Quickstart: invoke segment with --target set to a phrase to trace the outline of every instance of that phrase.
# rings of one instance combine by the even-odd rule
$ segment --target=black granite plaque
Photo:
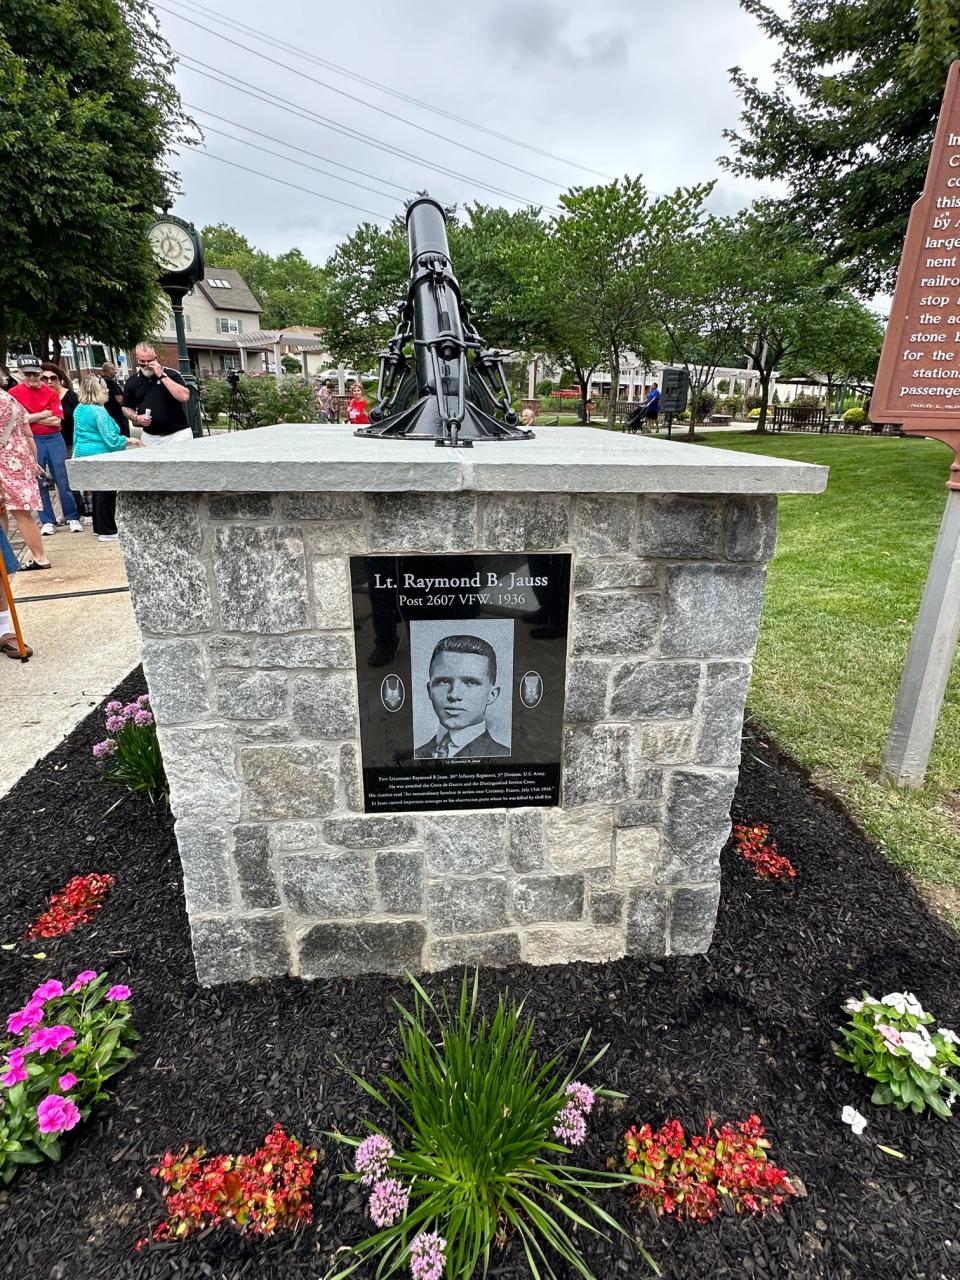
[[[365,807],[367,812],[548,806],[558,805],[570,582],[570,554],[517,553],[351,557]]]

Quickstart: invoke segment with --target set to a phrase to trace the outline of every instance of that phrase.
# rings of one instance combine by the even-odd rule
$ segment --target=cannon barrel
[[[427,195],[411,202],[406,211],[410,272],[407,295],[394,336],[380,358],[379,400],[370,413],[371,425],[357,430],[358,437],[432,439],[439,445],[470,447],[476,439],[531,439],[534,432],[517,428],[499,353],[484,350],[482,340],[472,324],[452,266],[443,206]],[[413,345],[413,367],[409,368],[405,348]]]

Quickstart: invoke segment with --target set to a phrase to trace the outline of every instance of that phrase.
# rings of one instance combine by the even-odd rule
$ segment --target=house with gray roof
[[[261,305],[237,270],[207,265],[204,277],[184,299],[185,337],[192,371],[199,376],[216,376],[241,367],[237,335],[260,332]],[[168,313],[157,339],[164,351],[160,358],[169,366],[177,367],[176,339],[172,313]],[[267,344],[245,349],[245,365],[248,373],[266,372]]]

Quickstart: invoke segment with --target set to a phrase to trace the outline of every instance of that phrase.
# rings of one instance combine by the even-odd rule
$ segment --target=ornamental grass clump
[[[297,1138],[286,1135],[278,1122],[253,1155],[207,1155],[202,1147],[190,1153],[186,1147],[177,1156],[168,1151],[151,1171],[164,1185],[166,1219],[151,1232],[154,1241],[179,1240],[204,1227],[228,1224],[251,1236],[266,1236],[313,1222],[310,1189],[318,1154],[315,1148],[304,1146]],[[138,1249],[149,1242],[145,1239],[136,1242]]]
[[[939,1025],[932,1034],[927,1028],[935,1021],[911,992],[893,992],[878,1000],[864,991],[862,999],[848,999],[843,1006],[848,1016],[847,1023],[840,1028],[846,1046],[836,1049],[837,1056],[850,1064],[856,1072],[875,1082],[870,1101],[877,1105],[892,1105],[898,1110],[910,1109],[921,1115],[928,1107],[943,1119],[949,1119],[960,1088],[957,1078],[960,1058],[957,1051],[960,1039],[953,1030]]]
[[[657,1214],[703,1223],[711,1221],[725,1204],[738,1213],[748,1212],[761,1217],[769,1208],[778,1208],[786,1197],[799,1192],[784,1170],[768,1162],[766,1152],[770,1145],[759,1116],[753,1115],[735,1125],[726,1124],[714,1133],[712,1122],[707,1120],[704,1134],[688,1138],[682,1124],[675,1118],[654,1131],[649,1124],[629,1129],[625,1135],[624,1163],[639,1180],[634,1198],[640,1205],[652,1207]]]
[[[563,1163],[571,1147],[583,1142],[596,1094],[586,1085],[571,1079],[576,1069],[587,1071],[604,1055],[602,1050],[584,1063],[589,1035],[582,1042],[572,1070],[563,1073],[555,1057],[541,1066],[532,1047],[533,1022],[522,1020],[522,1005],[500,999],[492,1019],[478,1014],[478,979],[464,979],[455,1008],[445,1001],[441,1013],[414,979],[414,1010],[401,1009],[398,1077],[381,1076],[378,1087],[354,1075],[355,1082],[392,1115],[391,1136],[377,1127],[364,1139],[333,1135],[355,1149],[354,1171],[343,1176],[368,1188],[370,1216],[378,1230],[350,1250],[352,1257],[331,1279],[349,1276],[366,1261],[377,1263],[370,1274],[382,1279],[407,1268],[415,1280],[460,1280],[487,1275],[493,1252],[517,1239],[533,1276],[554,1278],[557,1260],[587,1280],[595,1279],[570,1231],[574,1228],[598,1234],[623,1228],[596,1203],[591,1193],[627,1183],[623,1174],[579,1168]],[[598,1089],[599,1096],[619,1096]]]
[[[134,701],[125,705],[115,700],[107,703],[105,709],[105,725],[110,736],[93,746],[92,755],[101,763],[103,781],[125,786],[132,792],[145,792],[152,803],[155,795],[166,795],[168,787],[158,741],[155,720],[150,708],[149,694],[143,694]]]
[[[140,1038],[130,1023],[129,988],[122,984],[107,986],[107,975],[84,969],[67,988],[54,978],[39,985],[24,1006],[6,1018],[7,1039],[0,1040],[0,1180],[8,1184],[20,1165],[40,1163],[43,1159],[60,1160],[60,1136],[88,1117],[93,1106],[108,1097],[103,1085],[134,1056],[130,1044]]]

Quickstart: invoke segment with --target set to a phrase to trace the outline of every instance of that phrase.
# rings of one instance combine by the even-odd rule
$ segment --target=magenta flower
[[[22,1065],[27,1051],[24,1047],[17,1047],[10,1050],[7,1056],[7,1065],[11,1067],[18,1067]]]
[[[400,1182],[392,1177],[376,1182],[371,1193],[369,1207],[371,1217],[376,1225],[381,1228],[392,1226],[406,1211],[409,1201],[409,1194]]]
[[[149,710],[143,709],[138,709],[133,716],[134,724],[139,727],[145,727],[153,724],[153,717]]]
[[[113,715],[106,718],[106,727],[109,732],[113,733],[117,733],[124,727],[126,720],[124,716],[120,715]]]
[[[58,1086],[62,1091],[67,1092],[77,1084],[78,1078],[75,1074],[67,1072],[58,1079]]]
[[[26,1068],[22,1065],[11,1065],[7,1071],[0,1075],[0,1084],[8,1088],[12,1088],[13,1086],[26,1080],[27,1074]]]
[[[116,700],[111,700],[110,702],[106,703],[105,708],[106,713],[111,714],[116,714],[122,710],[122,704]]]
[[[422,1232],[413,1239],[410,1248],[410,1267],[414,1280],[442,1280],[446,1259],[445,1255],[446,1239],[434,1232]]]
[[[35,1028],[43,1019],[43,1005],[41,1001],[31,1000],[18,1012],[9,1015],[7,1022],[7,1031],[12,1034],[19,1034],[29,1028]]]
[[[70,1039],[61,1045],[59,1049],[61,1056],[66,1056],[76,1048],[76,1039]]]
[[[588,1086],[580,1082],[572,1082],[565,1091],[570,1105],[579,1110],[586,1115],[591,1113],[595,1102],[595,1094]]]
[[[357,1148],[355,1159],[355,1169],[361,1175],[361,1182],[367,1186],[372,1186],[385,1177],[388,1171],[389,1161],[394,1155],[393,1145],[385,1136],[374,1134],[363,1140]]]
[[[94,758],[101,759],[116,750],[116,743],[114,739],[109,738],[94,745],[92,752]]]
[[[68,993],[73,993],[79,991],[86,985],[96,979],[98,975],[95,970],[84,970],[77,975],[74,981],[67,989]]]
[[[106,994],[106,999],[112,1001],[123,1001],[129,999],[131,992],[130,988],[123,984],[116,984],[109,989]]]
[[[75,1046],[75,1033],[72,1027],[63,1024],[51,1027],[41,1027],[34,1031],[25,1047],[27,1052],[37,1052],[41,1057],[48,1051],[59,1049],[65,1042],[72,1041],[72,1045]]]
[[[31,1001],[45,1001],[49,999],[58,998],[64,994],[64,989],[62,983],[57,980],[49,980],[37,987],[31,998]]]
[[[572,1146],[579,1146],[584,1142],[586,1135],[586,1121],[582,1112],[574,1106],[568,1105],[557,1114],[553,1132],[556,1137]]]
[[[55,1133],[71,1130],[81,1119],[80,1113],[75,1103],[56,1094],[51,1094],[41,1101],[37,1109],[38,1126],[41,1133]]]

